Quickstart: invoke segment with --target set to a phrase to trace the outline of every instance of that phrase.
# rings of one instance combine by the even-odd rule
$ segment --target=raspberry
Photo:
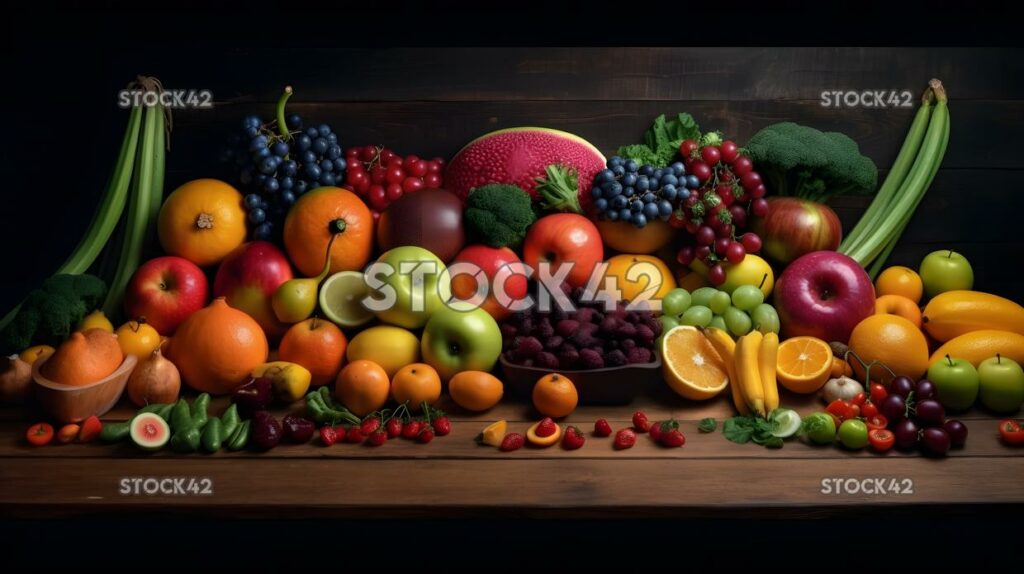
[[[501,332],[503,340],[507,340],[511,339],[517,335],[518,329],[510,323],[503,323],[500,327]]]
[[[636,338],[640,344],[647,346],[651,346],[656,336],[653,330],[645,324],[641,324],[636,327]]]
[[[586,348],[579,352],[579,358],[583,368],[588,370],[595,369],[604,368],[605,364],[604,360],[598,352],[592,349]]]
[[[550,369],[558,369],[560,365],[560,360],[551,352],[547,351],[543,351],[534,356],[534,364],[539,367]]]
[[[595,315],[599,315],[595,309],[589,308],[582,308],[577,311],[575,315],[575,319],[580,322],[592,322]]]
[[[619,345],[619,348],[626,352],[628,357],[628,352],[636,347],[636,340],[628,338],[622,340]]]
[[[543,350],[543,346],[537,338],[532,336],[528,337],[524,337],[520,339],[516,350],[519,356],[525,358],[531,358]]]
[[[554,328],[551,324],[549,319],[545,317],[537,324],[535,333],[539,338],[544,339],[548,338],[555,334]]]
[[[638,334],[636,325],[632,323],[627,322],[621,324],[616,331],[616,335],[621,338],[630,338],[634,337]]]
[[[600,332],[607,334],[614,334],[619,326],[619,321],[614,317],[608,316],[600,323]]]
[[[546,338],[543,342],[544,348],[550,351],[554,351],[560,348],[564,342],[564,338],[558,335],[554,335]]]
[[[629,351],[626,357],[629,363],[634,364],[647,363],[651,361],[652,357],[651,351],[645,348],[639,347],[635,347]]]
[[[616,367],[628,364],[627,356],[620,350],[615,350],[604,354],[604,364],[609,367]]]
[[[576,367],[581,357],[574,347],[564,347],[558,354],[559,368],[568,370]]]
[[[563,337],[571,337],[577,333],[580,324],[578,321],[571,319],[563,319],[557,323],[555,329],[557,333]]]

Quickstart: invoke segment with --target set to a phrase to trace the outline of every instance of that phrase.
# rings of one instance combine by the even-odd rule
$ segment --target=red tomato
[[[895,437],[894,433],[886,429],[871,429],[868,436],[870,446],[878,452],[885,452],[891,449],[894,445],[895,441]]]
[[[856,418],[859,413],[859,407],[841,399],[836,399],[826,407],[826,411],[836,417],[841,421]]]
[[[869,386],[870,398],[873,403],[877,404],[881,404],[884,399],[888,396],[888,393],[884,386],[878,383],[872,382]]]
[[[560,213],[542,217],[531,226],[525,239],[523,250],[523,260],[537,275],[541,261],[551,263],[550,275],[555,275],[562,264],[572,263],[572,268],[565,280],[573,287],[585,287],[596,265],[604,259],[603,244],[598,228],[588,219],[581,215],[570,213]]]
[[[869,430],[883,429],[887,428],[888,424],[888,420],[885,416],[880,414],[877,414],[871,417],[865,419],[865,423]]]
[[[878,407],[869,399],[861,407],[861,416],[867,419],[873,417],[879,413]]]
[[[29,427],[26,433],[26,438],[29,443],[34,446],[42,446],[51,442],[54,436],[54,429],[49,423],[38,423]]]
[[[1012,445],[1019,445],[1024,444],[1024,429],[1017,421],[1008,419],[1000,422],[999,427],[1000,436],[1005,443]]]
[[[864,404],[867,399],[867,395],[863,392],[858,392],[855,396],[850,402],[855,405],[860,406]]]

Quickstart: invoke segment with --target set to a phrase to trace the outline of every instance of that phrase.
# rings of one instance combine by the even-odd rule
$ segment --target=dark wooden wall
[[[1024,54],[1020,50],[944,48],[809,48],[637,49],[533,48],[407,49],[384,50],[239,51],[206,55],[202,64],[190,67],[164,55],[154,55],[155,66],[146,68],[173,87],[212,88],[218,105],[213,110],[177,112],[167,181],[169,188],[189,179],[218,173],[215,157],[224,137],[249,112],[269,117],[283,84],[295,86],[292,108],[311,120],[329,122],[341,135],[343,145],[384,144],[401,153],[449,157],[469,140],[492,129],[521,125],[548,126],[580,134],[608,154],[623,144],[637,142],[653,118],[660,113],[691,112],[705,130],[717,129],[741,143],[766,124],[787,119],[849,134],[883,170],[893,161],[914,113],[913,109],[825,108],[819,104],[822,90],[912,90],[916,99],[931,77],[941,78],[951,96],[952,138],[941,170],[890,261],[914,267],[931,250],[949,248],[963,252],[975,266],[977,288],[1024,300],[1019,268],[1024,245],[1018,219],[1024,205],[1020,182],[1024,158],[1015,144],[1024,136]],[[847,228],[851,228],[868,199],[849,197],[832,202]],[[82,186],[82,193],[99,193],[101,181]],[[134,54],[135,61],[147,61],[144,54]]]

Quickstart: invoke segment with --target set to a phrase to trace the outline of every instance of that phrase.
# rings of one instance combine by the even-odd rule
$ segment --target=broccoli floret
[[[836,132],[822,132],[816,129],[791,122],[784,122],[767,126],[752,137],[746,146],[747,153],[765,182],[770,192],[779,195],[798,197],[814,201],[823,201],[833,195],[870,193],[876,188],[878,171],[873,161],[860,153],[857,143],[844,134]]]
[[[472,242],[485,244],[495,248],[502,247],[516,248],[521,244],[529,227],[536,219],[531,197],[518,186],[503,184],[489,184],[472,189],[467,199],[464,221],[469,237]]]
[[[60,274],[47,279],[39,288],[30,292],[9,324],[0,331],[0,338],[5,354],[19,351],[33,344],[57,344],[69,335],[86,314],[101,305],[107,289],[103,280],[91,275]]]

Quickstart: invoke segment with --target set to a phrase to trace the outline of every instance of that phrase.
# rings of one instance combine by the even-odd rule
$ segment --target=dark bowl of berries
[[[651,312],[644,310],[630,310],[623,302],[609,309],[602,302],[581,300],[580,294],[573,291],[572,296],[576,309],[566,311],[556,307],[547,313],[531,309],[513,314],[501,324],[504,346],[500,361],[507,390],[514,396],[529,398],[536,380],[553,372],[561,373],[573,382],[578,392],[580,404],[608,405],[629,403],[637,396],[646,392],[662,380],[662,361],[653,344],[661,331],[661,324]]]

